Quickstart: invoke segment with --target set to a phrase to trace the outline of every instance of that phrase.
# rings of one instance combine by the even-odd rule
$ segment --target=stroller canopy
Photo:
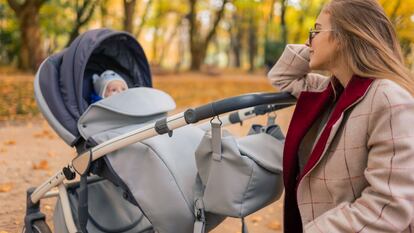
[[[77,37],[68,48],[57,54],[48,57],[41,65],[36,75],[35,84],[35,97],[39,107],[45,117],[49,123],[64,141],[71,146],[75,146],[81,141],[81,137],[77,127],[77,123],[80,117],[85,111],[91,103],[91,95],[93,91],[92,78],[93,74],[100,74],[106,70],[113,70],[122,76],[127,83],[129,88],[134,87],[152,87],[152,83],[150,70],[146,56],[142,48],[132,35],[125,32],[114,31],[109,29],[97,29],[85,33]]]

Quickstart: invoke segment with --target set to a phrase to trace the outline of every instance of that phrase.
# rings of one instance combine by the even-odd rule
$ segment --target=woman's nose
[[[309,38],[308,38],[305,43],[305,44],[307,47],[311,47],[309,40]]]

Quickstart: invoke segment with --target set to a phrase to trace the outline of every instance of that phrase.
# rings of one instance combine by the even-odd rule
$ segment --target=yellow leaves
[[[51,131],[47,129],[45,129],[41,131],[34,134],[32,135],[36,138],[43,138],[54,139],[56,137],[54,133]]]
[[[265,226],[268,228],[272,230],[281,230],[281,224],[280,222],[275,220],[275,221],[270,222]]]
[[[1,184],[0,185],[0,193],[5,193],[11,191],[13,187],[13,183],[3,183]]]
[[[25,75],[9,75],[6,77],[2,77],[0,81],[1,81],[0,90],[0,120],[10,120],[21,119],[38,114],[39,111],[36,105],[35,101],[33,97],[33,76]]]
[[[16,145],[16,141],[14,140],[8,140],[3,143],[5,146],[9,146]]]
[[[259,216],[254,216],[251,218],[251,222],[254,223],[258,223],[262,221],[263,219],[263,217]]]
[[[32,166],[33,170],[47,170],[49,169],[49,165],[47,160],[41,160],[40,162],[36,164],[37,163],[33,163]]]
[[[48,151],[47,154],[47,156],[53,158],[54,156],[55,158],[57,154],[55,153],[57,152],[52,151]]]
[[[7,150],[8,151],[6,147],[8,147],[16,145],[16,141],[14,140],[8,140],[3,142],[4,147],[1,147],[0,145],[0,154],[6,154]]]

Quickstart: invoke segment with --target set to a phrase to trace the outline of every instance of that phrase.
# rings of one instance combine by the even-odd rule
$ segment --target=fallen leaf
[[[0,233],[8,233],[10,232],[4,231],[0,231]]]
[[[56,152],[52,151],[48,151],[47,153],[48,157],[55,157],[57,155]]]
[[[263,217],[259,216],[254,216],[251,218],[251,222],[254,223],[256,223],[262,221],[263,219]]]
[[[14,140],[7,140],[9,141],[5,141],[4,144],[4,145],[9,146],[17,144],[16,143],[16,141]]]
[[[32,168],[35,170],[47,170],[49,169],[48,162],[47,160],[41,160],[38,164],[34,163],[32,164]]]
[[[11,183],[3,183],[5,184],[0,184],[0,193],[3,192],[8,192],[12,190],[13,186],[13,184]]]
[[[274,230],[281,230],[281,226],[280,222],[276,221],[273,221],[269,223],[265,226],[268,228]]]

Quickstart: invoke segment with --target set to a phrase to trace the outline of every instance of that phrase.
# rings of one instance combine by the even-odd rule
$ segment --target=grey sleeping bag
[[[127,193],[132,195],[142,213],[143,231],[147,229],[148,222],[157,233],[193,233],[196,213],[194,203],[197,186],[196,180],[198,172],[196,164],[195,153],[198,147],[198,155],[202,148],[209,148],[203,144],[210,145],[206,132],[195,126],[189,125],[174,130],[172,137],[165,134],[129,145],[105,156],[105,160],[113,174],[121,180],[129,189]],[[120,135],[130,132],[165,116],[167,112],[175,109],[175,104],[171,97],[163,92],[153,88],[134,88],[92,104],[79,120],[78,127],[81,134],[85,139],[90,139],[100,144]],[[278,153],[279,146],[266,146],[277,140],[269,136],[264,139],[241,139],[237,142],[228,144],[238,156],[247,156],[250,160],[241,163],[237,170],[246,172],[245,177],[237,177],[237,172],[222,183],[227,186],[231,182],[237,183],[241,178],[245,180],[252,172],[253,165],[261,169],[254,169],[259,176],[251,176],[254,183],[264,184],[267,186],[252,186],[247,192],[239,193],[234,193],[238,197],[256,204],[249,207],[247,202],[246,208],[242,215],[248,214],[257,209],[257,203],[262,207],[279,197],[281,190],[280,178],[281,162],[277,154],[276,158],[272,158],[272,153]],[[241,216],[230,212],[211,211],[215,213],[206,213],[207,219],[205,230],[209,231],[221,222],[227,216]],[[232,199],[220,199],[227,194],[227,187],[223,187],[217,182],[208,189],[213,191],[207,197],[213,200],[227,201]],[[257,192],[270,192],[261,195],[260,201],[254,201]],[[217,178],[220,174],[229,175],[231,171],[217,171]],[[265,173],[272,176],[265,180],[258,180]],[[221,206],[228,209],[235,206],[233,202]],[[219,203],[207,202],[217,207]],[[225,149],[222,158],[226,158]],[[238,167],[238,162],[231,165]],[[237,212],[241,208],[236,206]],[[256,155],[257,159],[251,159]]]
[[[194,126],[189,125],[175,130],[171,138],[167,134],[157,136],[125,147],[107,155],[105,158],[114,174],[120,178],[126,185],[142,212],[158,233],[184,232],[192,232],[194,220],[193,199],[193,187],[197,171],[194,157],[194,153],[203,136],[204,131]],[[141,88],[134,88],[92,104],[79,120],[78,127],[83,137],[94,141],[99,144],[120,135],[130,132],[165,116],[167,112],[175,109],[175,103],[169,95],[156,89],[139,87]],[[211,222],[210,228],[219,223],[224,217],[215,217],[216,221]]]

